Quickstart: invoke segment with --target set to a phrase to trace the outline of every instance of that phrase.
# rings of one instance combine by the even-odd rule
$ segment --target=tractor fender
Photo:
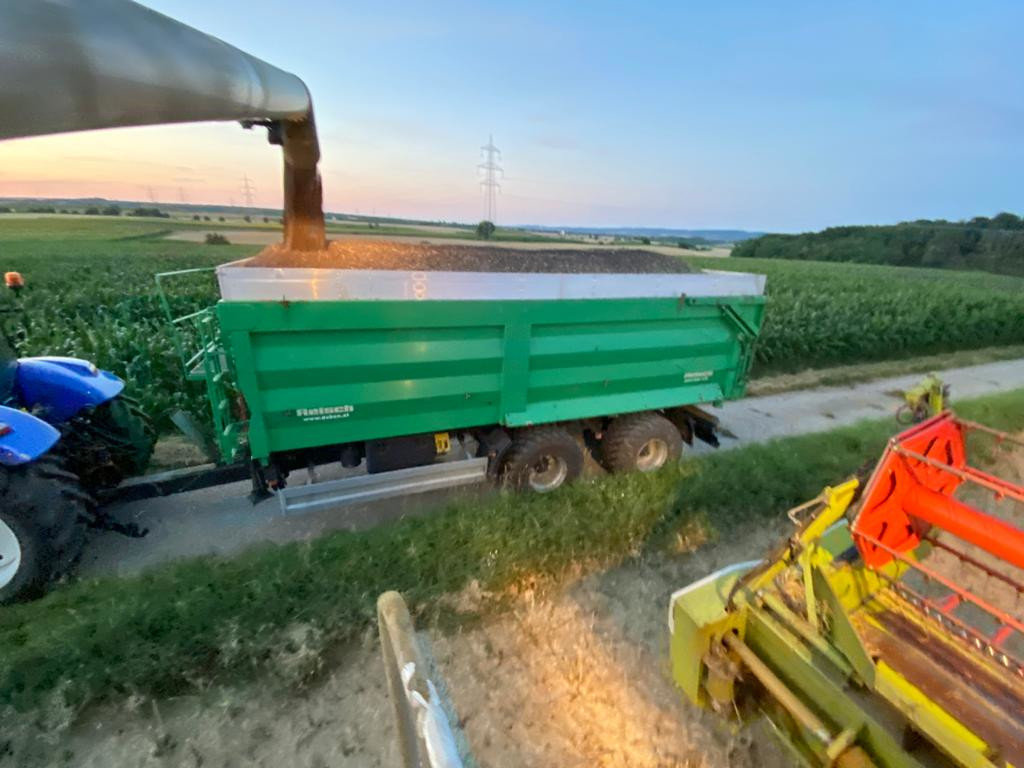
[[[38,409],[46,420],[52,424],[60,424],[74,417],[84,408],[98,406],[116,397],[124,388],[125,384],[120,378],[109,372],[101,370],[88,361],[67,357],[32,357],[18,359],[17,386],[23,405],[27,408]]]
[[[37,459],[51,449],[59,439],[60,433],[56,428],[44,421],[26,412],[6,406],[0,406],[0,465],[11,466],[29,463]]]

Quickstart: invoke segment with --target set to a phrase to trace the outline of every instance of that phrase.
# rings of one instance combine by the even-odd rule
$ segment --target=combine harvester
[[[967,453],[985,450],[1002,458],[1005,448],[1024,445],[1008,435],[959,419],[947,410],[893,438],[865,487],[855,478],[788,512],[798,531],[765,560],[729,567],[673,594],[669,609],[673,675],[691,701],[740,720],[763,713],[799,764],[811,766],[922,766],[945,765],[1007,768],[1024,765],[1024,532],[1019,527],[1024,487],[971,466]]]

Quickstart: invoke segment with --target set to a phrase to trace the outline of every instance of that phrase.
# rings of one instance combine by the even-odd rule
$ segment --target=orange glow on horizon
[[[268,143],[263,130],[246,131],[234,123],[202,123],[103,130],[0,141],[0,197],[55,198],[100,198],[147,203],[246,206],[243,178],[247,176],[253,189],[253,207],[280,210],[283,202],[281,151]],[[424,153],[421,146],[395,141],[371,126],[344,125],[344,130],[320,130],[325,211],[359,215],[473,223],[482,217],[482,200],[475,168],[476,152],[448,145]],[[631,219],[619,204],[594,201],[595,194],[613,200],[618,188],[602,188],[561,174],[551,181],[528,167],[498,198],[499,224],[568,224],[588,219],[611,225]],[[544,155],[533,158],[528,154],[519,157],[519,163],[543,163]]]
[[[254,206],[280,208],[280,153],[256,136],[244,133],[238,126],[209,124],[108,130],[37,137],[0,142],[0,197],[103,197],[113,199],[148,201],[151,196],[158,201],[221,204],[244,204],[242,177],[247,174],[256,190]],[[228,139],[226,133],[235,132],[235,140]]]

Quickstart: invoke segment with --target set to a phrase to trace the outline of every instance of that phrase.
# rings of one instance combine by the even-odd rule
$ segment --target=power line
[[[489,143],[481,148],[482,157],[484,161],[477,166],[478,174],[482,172],[481,186],[484,192],[485,202],[485,220],[495,222],[496,216],[496,195],[501,187],[498,178],[503,176],[504,172],[499,163],[501,159],[501,151],[493,144],[493,135],[489,135]]]
[[[253,207],[254,194],[255,190],[246,173],[243,178],[242,192],[246,201],[246,207],[251,208]]]

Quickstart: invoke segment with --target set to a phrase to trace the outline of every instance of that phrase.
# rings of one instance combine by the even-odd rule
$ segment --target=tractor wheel
[[[654,471],[679,459],[682,449],[681,434],[674,424],[665,417],[655,412],[644,412],[621,416],[613,420],[607,429],[602,442],[602,457],[608,469],[613,472]]]
[[[156,436],[152,423],[135,400],[122,395],[94,409],[88,416],[75,420],[66,441],[70,468],[80,477],[84,486],[91,490],[114,487],[126,477],[142,474],[148,466]]]
[[[516,490],[542,493],[552,491],[577,478],[582,472],[584,460],[582,449],[576,439],[565,430],[557,427],[540,427],[522,431],[515,437],[505,453],[502,463],[501,477],[505,487]]]
[[[31,598],[42,593],[48,584],[68,571],[77,561],[83,545],[90,498],[82,491],[75,476],[65,470],[55,458],[45,457],[34,463],[12,467],[0,467],[0,604]]]

